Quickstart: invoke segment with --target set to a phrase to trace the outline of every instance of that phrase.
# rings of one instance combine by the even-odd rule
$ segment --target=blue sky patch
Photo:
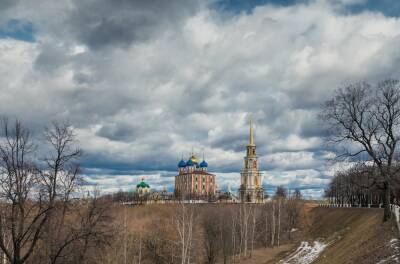
[[[28,21],[21,20],[15,19],[10,19],[4,26],[0,27],[0,38],[10,38],[28,42],[33,42],[36,40],[35,39],[34,35],[36,31],[32,23]]]
[[[366,0],[364,3],[360,4],[356,4],[349,7],[349,10],[352,12],[357,13],[365,11],[380,12],[384,14],[385,16],[398,17],[400,14],[400,1],[398,0]]]
[[[299,3],[305,2],[305,0],[245,0],[247,1],[239,0],[222,0],[214,2],[214,7],[219,10],[222,10],[235,13],[245,12],[247,13],[251,13],[254,8],[258,6],[262,6],[268,4],[270,4],[282,6],[288,6],[293,5]]]
[[[280,6],[289,6],[297,4],[304,3],[312,2],[312,0],[245,0],[247,1],[239,0],[220,0],[213,3],[213,8],[220,10],[236,13],[242,12],[251,13],[254,8],[258,6],[262,6],[268,4]],[[348,4],[345,9],[351,13],[360,13],[366,11],[376,12],[380,12],[387,16],[398,17],[400,14],[400,0],[365,0],[359,3]],[[330,0],[333,4],[342,2],[339,0]]]

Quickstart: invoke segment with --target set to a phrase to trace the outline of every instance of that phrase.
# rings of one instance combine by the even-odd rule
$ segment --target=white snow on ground
[[[313,262],[319,255],[328,245],[319,241],[314,241],[313,245],[312,246],[309,242],[303,241],[297,249],[287,257],[279,262],[279,263],[286,264],[309,264]]]
[[[400,241],[397,239],[391,239],[389,243],[390,246],[395,254],[385,259],[378,262],[377,264],[383,264],[388,263],[386,264],[393,263],[399,263],[400,261],[399,257],[400,255],[400,247],[399,243]]]

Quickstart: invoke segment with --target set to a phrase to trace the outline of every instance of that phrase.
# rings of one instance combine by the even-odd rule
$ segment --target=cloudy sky
[[[325,143],[323,126],[316,116],[324,100],[328,99],[336,88],[350,81],[363,80],[377,81],[389,77],[399,78],[400,64],[400,1],[396,0],[263,0],[242,1],[236,0],[154,0],[150,1],[132,0],[29,0],[1,0],[0,8],[0,114],[22,119],[35,132],[52,120],[69,120],[75,128],[84,153],[82,164],[88,185],[98,185],[105,193],[121,189],[132,190],[143,174],[154,189],[172,188],[177,164],[183,154],[186,159],[193,148],[200,158],[204,152],[211,171],[216,173],[219,185],[223,190],[229,182],[233,188],[237,188],[248,136],[248,121],[251,116],[255,122],[256,140],[261,167],[264,172],[264,185],[270,192],[278,185],[301,188],[306,195],[318,197],[337,167],[328,161],[335,155],[333,149]]]

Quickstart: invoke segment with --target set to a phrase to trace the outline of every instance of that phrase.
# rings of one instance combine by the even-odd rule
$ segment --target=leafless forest
[[[325,196],[331,203],[340,204],[352,204],[353,206],[374,207],[382,207],[385,199],[385,195],[384,188],[382,183],[384,180],[376,167],[372,166],[367,166],[364,164],[358,164],[346,170],[337,172],[325,190]],[[391,185],[390,200],[390,204],[398,204],[400,200],[400,186],[398,181],[394,180]],[[397,173],[392,179],[399,179],[400,177]]]
[[[80,176],[79,159],[81,152],[78,147],[72,127],[64,123],[53,123],[38,137],[33,137],[18,119],[11,122],[6,118],[1,121],[0,162],[0,259],[2,264],[43,263],[227,263],[236,263],[251,256],[254,249],[262,247],[274,247],[288,242],[297,225],[302,203],[299,191],[288,197],[285,188],[279,188],[273,200],[264,205],[246,204],[185,204],[134,206],[127,206],[113,200],[108,196],[101,196],[96,191],[88,197],[81,188],[82,180]]]
[[[299,199],[293,197],[289,199],[278,198],[266,204],[261,205],[253,204],[195,204],[151,205],[136,207],[128,207],[114,206],[114,215],[118,216],[114,222],[116,226],[115,235],[109,248],[101,253],[101,263],[237,263],[251,257],[253,250],[257,248],[268,248],[287,243],[291,238],[291,234],[297,226],[302,203]]]
[[[398,143],[400,139],[400,84],[399,80],[388,79],[375,84],[364,82],[356,82],[337,89],[332,99],[327,101],[321,113],[321,118],[329,127],[329,133],[331,142],[335,148],[335,152],[342,153],[338,158],[343,158],[347,161],[356,165],[348,171],[337,174],[327,191],[327,196],[343,202],[366,204],[368,199],[371,203],[382,203],[385,209],[384,218],[385,222],[391,218],[390,204],[398,191],[399,177],[399,160]]]

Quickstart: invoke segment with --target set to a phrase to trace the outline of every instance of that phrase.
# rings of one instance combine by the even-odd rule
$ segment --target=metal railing
[[[383,208],[383,204],[379,204],[375,205],[368,204],[368,206],[363,206],[360,204],[353,205],[351,204],[331,204],[327,203],[325,204],[321,203],[323,204],[318,204],[319,207],[328,208]],[[390,204],[390,209],[392,213],[395,217],[396,224],[399,232],[400,232],[400,206],[395,204]]]
[[[370,204],[366,205],[356,204],[343,204],[339,203],[335,204],[329,203],[322,203],[317,205],[319,206],[317,207],[332,208],[383,208],[383,204]]]

